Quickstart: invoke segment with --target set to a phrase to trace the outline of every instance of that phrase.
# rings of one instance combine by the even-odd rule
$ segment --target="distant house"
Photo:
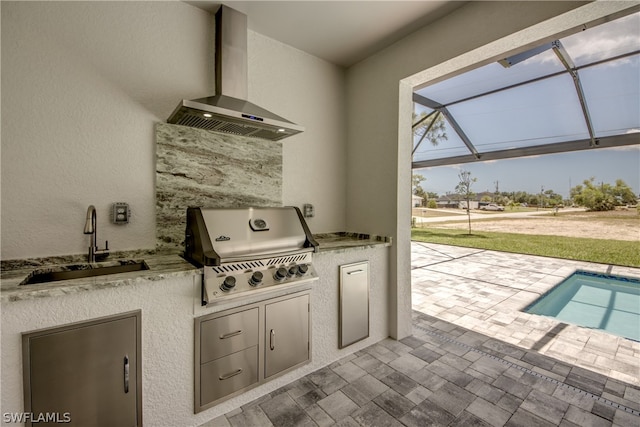
[[[479,207],[479,202],[475,200],[471,200],[470,199],[469,204],[470,209],[478,209]],[[466,209],[467,207],[467,202],[466,200],[462,200],[458,202],[458,208],[462,209]]]
[[[463,196],[459,194],[448,194],[445,196],[440,196],[436,201],[438,208],[451,208],[466,209],[467,203]],[[481,202],[482,198],[491,197],[493,196],[493,193],[487,192],[482,192],[476,194],[470,202],[470,209],[478,209],[482,206],[487,204],[490,202]]]
[[[439,197],[436,201],[436,203],[438,208],[458,208],[459,204],[460,196],[456,194],[447,194],[449,195]]]
[[[420,207],[422,206],[422,202],[424,199],[425,198],[416,195],[412,195],[412,207]]]

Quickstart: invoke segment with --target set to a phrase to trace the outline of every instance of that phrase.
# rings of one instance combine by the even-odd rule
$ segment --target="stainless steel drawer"
[[[200,373],[200,407],[242,389],[254,383],[258,382],[258,347],[254,346],[202,365]]]
[[[258,314],[258,307],[252,309],[202,322],[201,329],[201,339],[200,360],[202,364],[256,345],[258,344],[258,327],[259,321]]]

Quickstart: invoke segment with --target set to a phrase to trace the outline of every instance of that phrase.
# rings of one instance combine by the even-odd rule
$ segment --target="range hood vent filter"
[[[192,114],[184,114],[175,124],[183,125],[184,126],[200,128],[210,130],[214,130],[222,124],[223,122],[211,119],[207,119],[201,116],[197,116]]]

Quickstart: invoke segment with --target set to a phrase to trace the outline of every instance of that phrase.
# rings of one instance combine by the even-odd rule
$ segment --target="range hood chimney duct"
[[[248,94],[247,61],[247,16],[223,4],[215,15],[216,40],[215,61],[215,78],[217,95],[191,100],[182,100],[167,121],[169,123],[239,135],[277,141],[304,131],[304,128],[247,101]]]

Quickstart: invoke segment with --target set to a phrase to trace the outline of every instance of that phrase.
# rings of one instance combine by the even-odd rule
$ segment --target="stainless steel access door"
[[[309,358],[309,295],[304,295],[265,305],[265,378],[269,377],[301,363],[306,362]]]
[[[23,339],[23,349],[25,384],[25,411],[35,414],[55,414],[52,422],[34,423],[39,426],[54,425],[68,417],[66,425],[83,427],[87,426],[126,427],[140,426],[142,422],[141,410],[140,363],[140,311],[109,318],[24,334]]]
[[[369,263],[369,261],[340,266],[340,286],[339,309],[339,348],[343,348],[369,336]]]

